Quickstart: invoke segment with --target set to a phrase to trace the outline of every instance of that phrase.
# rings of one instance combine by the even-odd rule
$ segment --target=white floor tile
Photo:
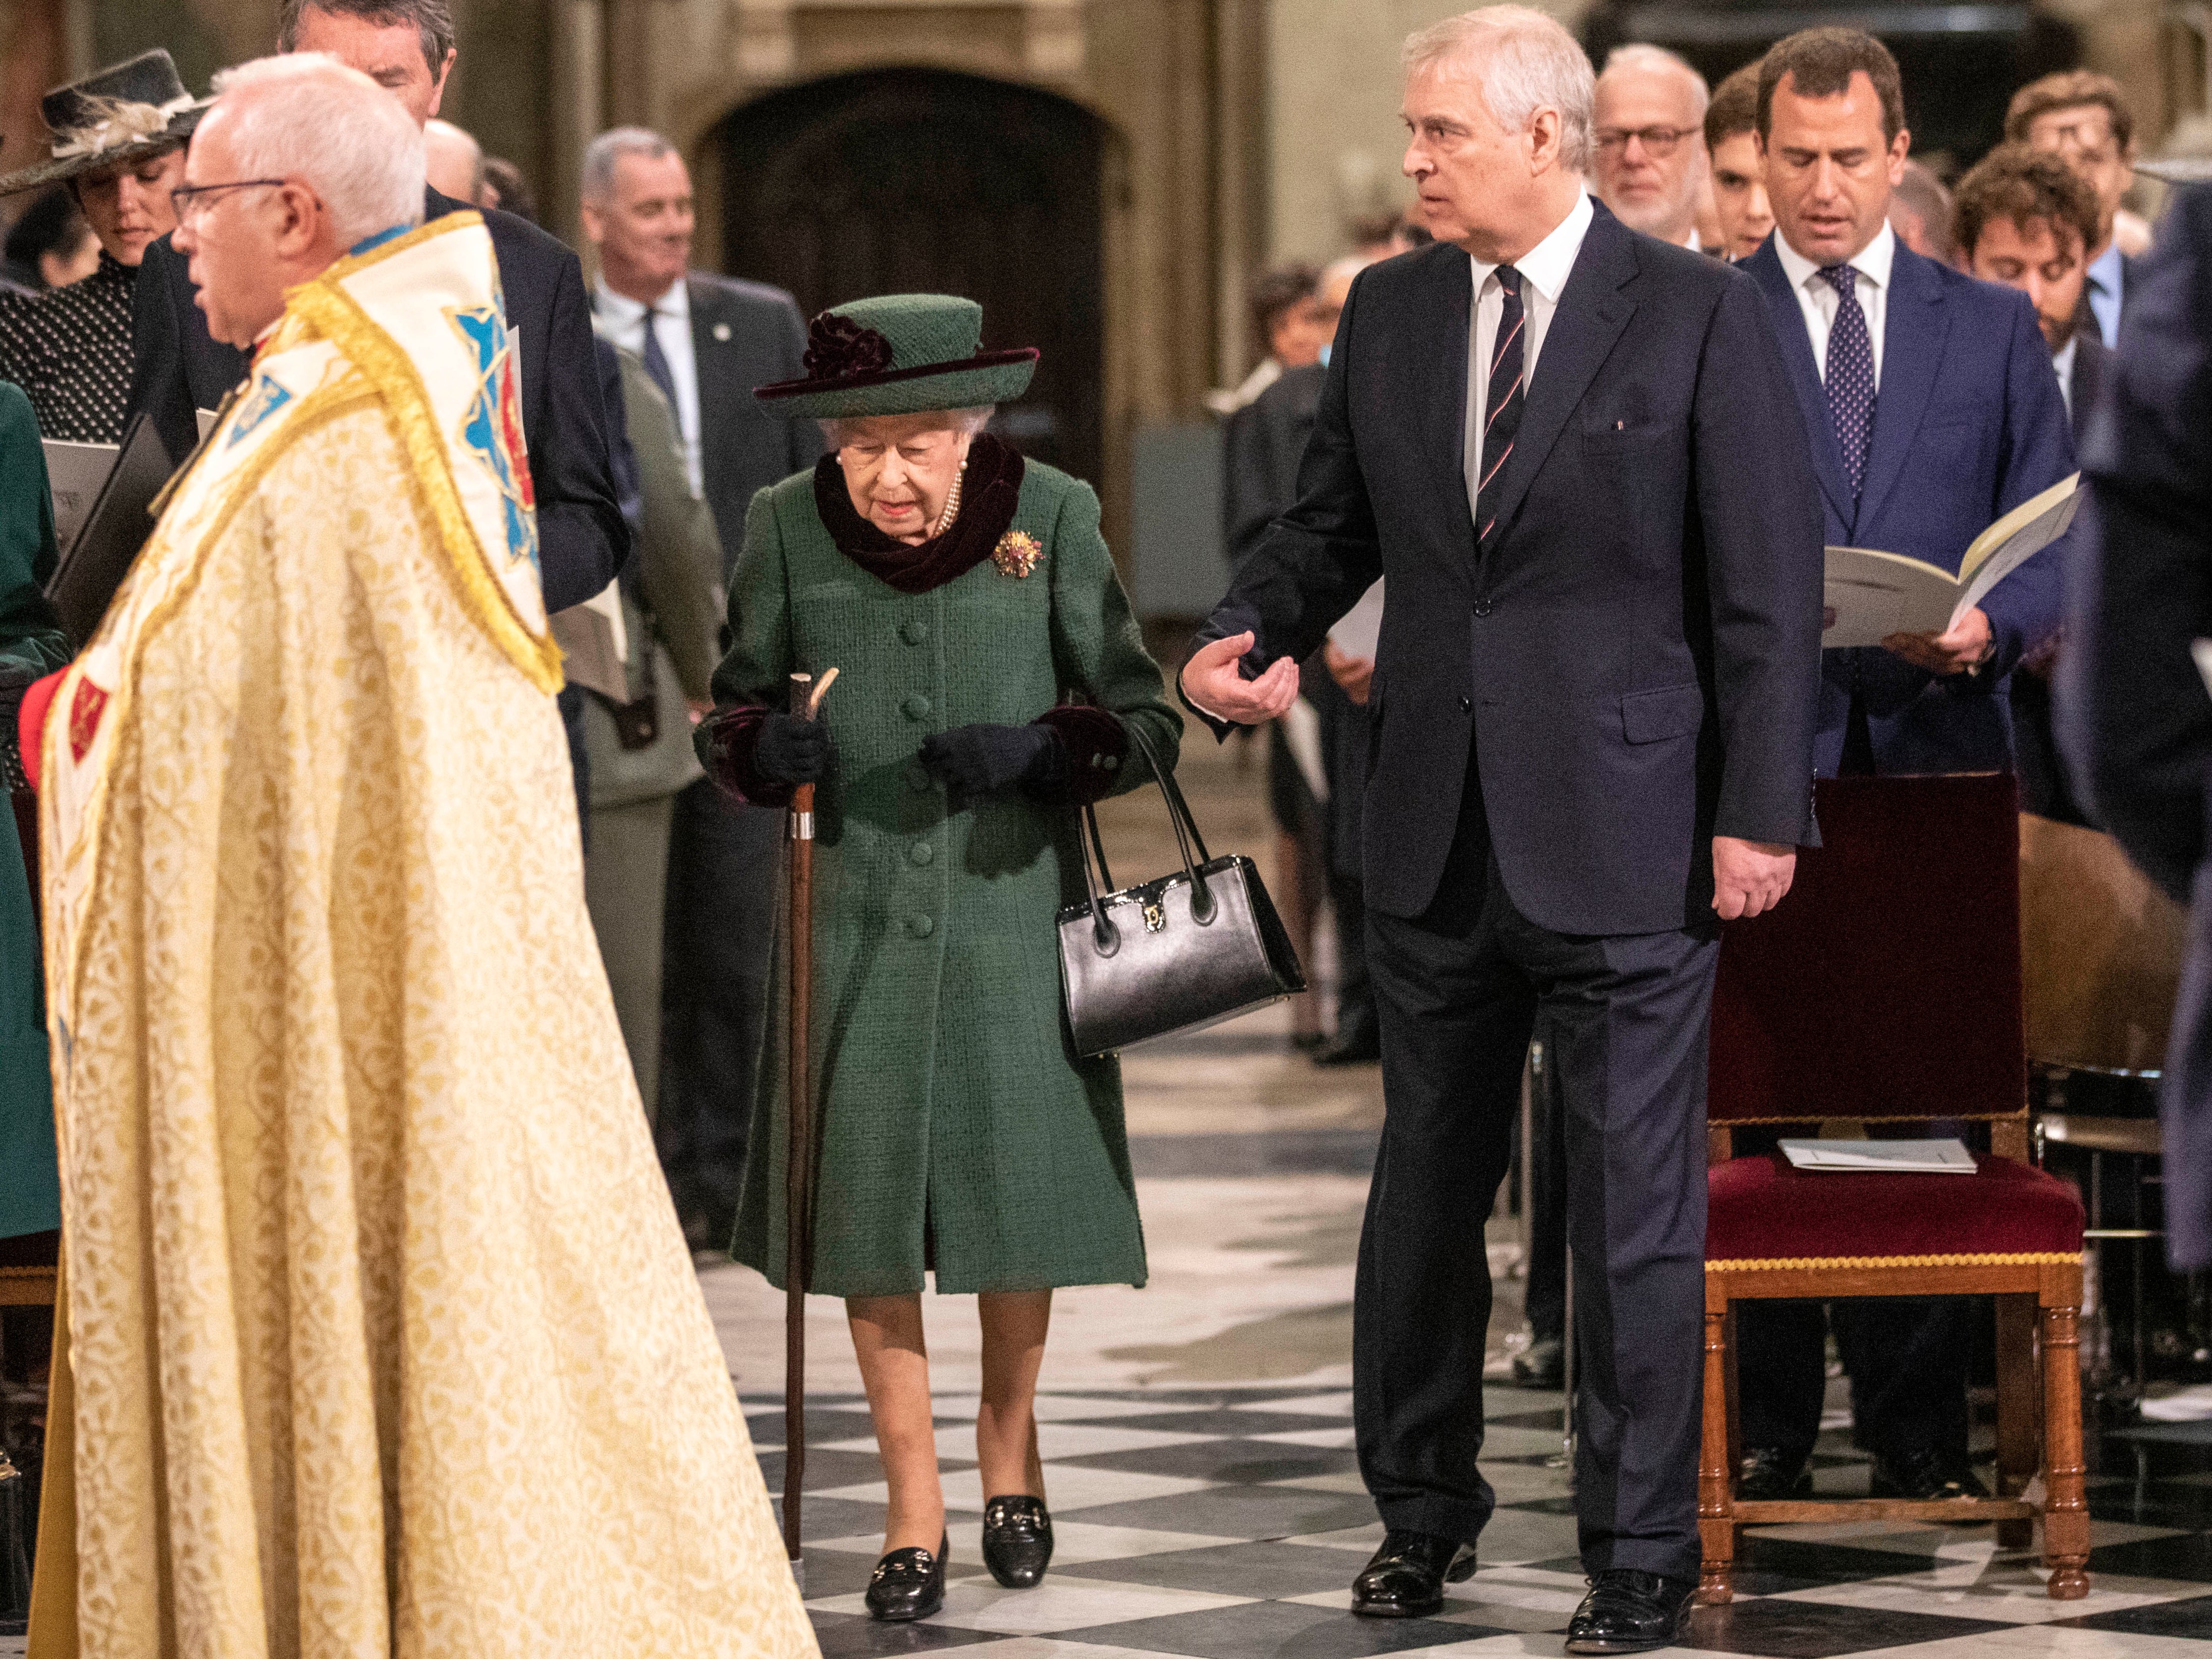
[[[947,1584],[941,1622],[948,1627],[1018,1635],[1038,1635],[1236,1606],[1253,1599],[1093,1580],[1055,1579],[1048,1577],[1040,1587],[1021,1591],[1006,1591],[988,1579]],[[866,1612],[865,1596],[856,1594],[809,1605],[827,1612],[861,1613]]]
[[[1036,1413],[1040,1423],[1161,1414],[1190,1408],[1176,1401],[1158,1400],[1098,1398],[1078,1394],[1059,1395],[1041,1391],[1036,1398]],[[980,1396],[970,1395],[937,1395],[933,1401],[933,1409],[936,1416],[973,1424],[980,1406]],[[1048,1349],[1047,1365],[1051,1364],[1051,1351]]]
[[[1040,1454],[1047,1460],[1164,1446],[1219,1437],[1170,1431],[1045,1420],[1039,1419]],[[952,1462],[973,1462],[977,1455],[975,1431],[971,1425],[940,1425],[934,1433],[939,1458]],[[872,1434],[827,1442],[823,1449],[872,1453],[878,1449]]]
[[[1347,1418],[1352,1414],[1352,1393],[1346,1389],[1342,1392],[1240,1403],[1231,1409],[1255,1412]]]
[[[1996,1620],[2023,1626],[2081,1617],[2207,1594],[2206,1585],[2094,1576],[2088,1598],[2059,1602],[2049,1598],[2042,1570],[2022,1564],[2006,1564],[1966,1576],[1947,1571],[1821,1586],[1777,1595],[1772,1600]]]

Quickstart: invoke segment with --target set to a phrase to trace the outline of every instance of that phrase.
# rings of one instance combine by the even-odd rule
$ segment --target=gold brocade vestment
[[[301,288],[49,712],[41,763],[49,1004],[62,1160],[70,1372],[56,1392],[76,1532],[42,1553],[33,1653],[99,1659],[776,1659],[815,1652],[731,1383],[659,1174],[586,913],[569,764],[556,712],[514,377],[489,238],[476,215],[459,214],[357,252]]]

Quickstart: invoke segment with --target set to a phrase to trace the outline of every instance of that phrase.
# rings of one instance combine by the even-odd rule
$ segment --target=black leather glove
[[[804,720],[786,713],[770,713],[762,725],[754,753],[754,769],[763,776],[776,783],[791,786],[817,782],[830,769],[836,756],[824,720]]]
[[[932,776],[946,786],[954,809],[1017,787],[1048,791],[1065,768],[1065,748],[1057,734],[1046,726],[974,724],[925,738],[920,750],[921,763]]]

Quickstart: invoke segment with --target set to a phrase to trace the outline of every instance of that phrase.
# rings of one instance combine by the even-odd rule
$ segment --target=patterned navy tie
[[[1487,380],[1485,428],[1480,453],[1480,471],[1474,505],[1479,518],[1484,513],[1492,485],[1513,448],[1525,401],[1524,373],[1525,321],[1522,299],[1522,274],[1511,265],[1502,265],[1495,272],[1503,291],[1503,303]],[[1482,520],[1477,550],[1483,550],[1496,522],[1495,512]]]
[[[1855,295],[1856,269],[1847,264],[1823,267],[1817,272],[1838,295],[1838,308],[1829,333],[1826,369],[1826,391],[1834,429],[1854,501],[1861,493],[1876,398],[1876,386],[1870,336],[1865,315]]]
[[[647,309],[643,320],[642,363],[649,377],[666,398],[672,415],[680,420],[678,395],[672,369],[658,338],[656,325],[663,314],[653,309]]]

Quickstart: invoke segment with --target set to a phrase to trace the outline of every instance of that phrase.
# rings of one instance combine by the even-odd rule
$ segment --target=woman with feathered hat
[[[26,390],[46,439],[113,444],[122,437],[133,368],[132,312],[137,275],[147,246],[174,229],[171,190],[182,184],[185,145],[210,103],[188,93],[167,52],[155,49],[45,94],[40,109],[51,131],[49,156],[0,178],[0,198],[53,184],[66,184],[101,245],[98,264],[89,276],[45,294],[0,295],[0,375]]]
[[[1088,484],[1024,457],[983,429],[994,407],[1027,388],[1037,353],[981,350],[981,307],[950,295],[902,295],[853,301],[813,319],[803,379],[759,390],[769,410],[823,422],[835,453],[754,498],[729,602],[733,646],[715,675],[716,708],[697,738],[709,772],[746,800],[781,804],[798,784],[817,781],[813,1060],[820,1129],[810,1289],[844,1297],[889,1485],[885,1547],[866,1597],[878,1619],[916,1620],[942,1604],[946,1540],[919,1296],[927,1271],[941,1293],[976,1293],[983,1343],[976,1450],[985,1495],[983,1559],[1002,1584],[1026,1588],[1042,1577],[1053,1542],[1035,1433],[1034,1396],[1055,1287],[1145,1281],[1145,1255],[1126,1145],[1117,1061],[1075,1055],[1060,1012],[1055,910],[1084,890],[1073,806],[1149,781],[1133,731],[1171,768],[1182,732],[1100,533],[1098,501]],[[732,1255],[783,1285],[785,1068],[780,1033],[769,1047]],[[790,673],[842,672],[817,720],[782,713]]]

